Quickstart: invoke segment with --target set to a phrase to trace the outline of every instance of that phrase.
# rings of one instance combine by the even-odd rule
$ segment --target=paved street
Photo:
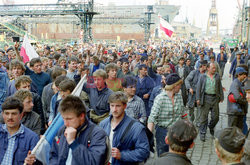
[[[194,148],[187,153],[188,156],[191,160],[194,165],[219,165],[220,163],[219,159],[218,159],[216,154],[214,148],[213,140],[209,132],[209,129],[208,129],[206,142],[201,142],[199,137],[199,135],[195,141],[195,144]],[[231,64],[227,63],[225,69],[224,75],[222,83],[223,87],[227,88],[226,89],[226,92],[224,92],[224,96],[225,96],[224,102],[220,104],[220,118],[219,122],[216,127],[216,130],[221,129],[227,127],[227,123],[226,106],[226,99],[231,82],[231,79],[228,78],[230,65]],[[250,115],[248,112],[248,115],[247,120],[249,126],[250,124]]]

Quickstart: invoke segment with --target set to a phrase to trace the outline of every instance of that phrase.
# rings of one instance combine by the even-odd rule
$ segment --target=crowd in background
[[[232,140],[222,139],[228,136],[231,139],[246,136],[248,131],[246,119],[249,97],[249,84],[247,80],[250,66],[248,49],[244,44],[231,50],[222,42],[219,47],[217,52],[205,42],[173,40],[144,44],[134,41],[109,44],[104,41],[95,43],[88,43],[69,45],[41,45],[37,44],[33,46],[40,58],[34,58],[24,64],[20,51],[19,42],[12,46],[5,45],[0,51],[0,110],[2,114],[0,118],[0,138],[5,139],[3,145],[5,146],[0,157],[1,164],[12,162],[18,163],[18,159],[29,164],[38,163],[33,155],[27,152],[32,149],[38,140],[38,135],[42,135],[51,124],[59,112],[63,116],[65,126],[58,136],[62,136],[60,141],[53,143],[50,156],[50,164],[66,163],[75,164],[82,162],[97,164],[108,162],[112,164],[120,164],[144,162],[153,150],[151,136],[155,137],[157,155],[162,158],[152,163],[164,165],[165,161],[191,164],[190,160],[185,156],[186,151],[194,145],[194,140],[199,132],[200,140],[206,142],[207,126],[211,135],[216,137],[215,148],[219,157],[222,161],[227,161],[221,152],[226,155],[235,154],[240,156],[237,161],[242,158],[245,138],[239,140],[235,146],[231,146]],[[229,131],[225,129],[217,137],[214,129],[219,120],[219,103],[223,101],[226,94],[228,122]],[[22,109],[20,119],[21,124],[13,135],[9,132],[8,125],[10,113],[5,110],[16,109]],[[25,134],[25,143],[30,144],[30,148],[24,145],[25,155],[13,152],[16,139],[20,138],[19,134],[26,131],[26,126],[29,130]],[[70,95],[85,74],[86,78],[80,97],[74,97]],[[84,133],[85,125],[92,136],[90,145],[94,148],[80,146],[88,141],[88,136]],[[232,78],[232,83],[228,92],[222,85],[222,79],[228,79]],[[105,137],[109,137],[112,151],[107,151]],[[224,72],[225,65],[230,62],[229,78]],[[111,153],[110,159],[106,161],[105,157],[107,152]],[[246,162],[250,154],[247,149],[245,153]],[[211,112],[211,121],[207,118]],[[88,149],[83,155],[78,154]],[[95,128],[95,123],[101,127]],[[181,157],[179,153],[185,153]],[[129,136],[124,135],[125,131]],[[15,136],[14,140],[10,137]]]

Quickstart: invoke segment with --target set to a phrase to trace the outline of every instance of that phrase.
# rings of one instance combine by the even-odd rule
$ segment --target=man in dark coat
[[[186,120],[178,120],[174,125],[169,128],[169,131],[165,139],[166,143],[169,144],[169,148],[170,148],[169,152],[166,152],[161,155],[156,160],[153,164],[156,165],[192,165],[191,161],[189,159],[186,155],[186,153],[188,149],[193,147],[194,145],[194,140],[197,136],[197,132],[193,124],[190,122]]]
[[[242,67],[237,67],[236,70],[236,77],[237,77],[232,83],[230,87],[228,99],[227,97],[227,106],[228,122],[228,126],[231,127],[235,126],[241,129],[243,129],[243,119],[247,112],[248,107],[248,103],[246,97],[246,93],[243,87],[242,81],[243,82],[247,77],[247,71]]]
[[[145,105],[147,116],[147,118],[150,114],[150,110],[148,104],[151,93],[154,86],[154,82],[152,78],[150,78],[147,74],[147,66],[144,64],[142,64],[138,67],[139,71],[139,75],[137,77],[136,94],[138,96],[143,100]]]
[[[194,70],[190,72],[190,73],[185,80],[185,84],[186,88],[188,91],[188,100],[187,105],[189,109],[189,112],[190,120],[193,122],[195,118],[197,123],[199,126],[199,119],[200,109],[199,108],[197,109],[196,118],[194,114],[194,108],[197,107],[195,100],[196,98],[196,92],[197,84],[201,75],[205,73],[207,69],[207,61],[205,60],[203,61],[201,61],[199,70]]]
[[[199,80],[197,84],[196,95],[197,105],[199,106],[200,104],[201,108],[200,123],[200,137],[201,141],[205,141],[206,134],[207,128],[208,127],[210,128],[210,132],[213,137],[214,133],[214,128],[218,122],[219,120],[219,102],[223,102],[224,98],[223,90],[220,77],[218,73],[216,73],[216,68],[214,63],[209,63],[207,69],[207,73],[202,75]],[[208,125],[208,115],[211,110],[211,120]]]

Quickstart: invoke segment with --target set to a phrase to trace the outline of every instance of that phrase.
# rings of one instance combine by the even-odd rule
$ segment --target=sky
[[[181,22],[185,21],[187,17],[189,22],[189,23],[193,24],[194,22],[197,27],[203,28],[201,29],[206,30],[209,13],[209,11],[211,7],[211,0],[168,0],[169,4],[174,5],[180,5],[181,7],[179,13],[180,14],[175,17],[174,21]],[[238,13],[238,5],[237,0],[217,0],[216,5],[217,10],[218,12],[218,16],[219,28],[222,29],[232,29],[236,21],[236,20]],[[117,5],[150,5],[155,4],[155,0],[94,0],[95,2],[96,3],[106,5],[110,3],[113,3]],[[0,0],[0,4],[11,4],[30,3],[30,0]],[[55,3],[58,1],[56,0],[33,0],[32,3]],[[239,0],[242,6],[243,1],[244,0]],[[77,0],[70,0],[71,2],[74,1],[79,1]],[[246,0],[248,3],[249,4],[249,0]]]
[[[181,5],[181,7],[180,12],[178,16],[176,16],[175,21],[180,21],[185,20],[186,17],[188,17],[188,22],[193,23],[194,22],[196,26],[201,27],[203,30],[206,29],[209,15],[209,11],[211,7],[212,1],[210,0],[170,0],[170,4]],[[232,29],[236,21],[236,20],[238,13],[238,5],[237,0],[217,0],[216,2],[216,6],[218,14],[218,18],[219,26],[220,29]]]

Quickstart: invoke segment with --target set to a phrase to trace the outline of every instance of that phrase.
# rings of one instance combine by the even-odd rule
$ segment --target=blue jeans
[[[248,131],[248,127],[246,121],[246,114],[243,118],[243,134],[245,134],[246,135]]]
[[[156,133],[155,131],[156,145],[157,152],[158,158],[162,153],[170,151],[169,150],[169,146],[166,144],[165,139],[166,135],[167,137],[167,132],[168,132],[166,128],[162,127],[160,127],[156,125],[155,127]]]

